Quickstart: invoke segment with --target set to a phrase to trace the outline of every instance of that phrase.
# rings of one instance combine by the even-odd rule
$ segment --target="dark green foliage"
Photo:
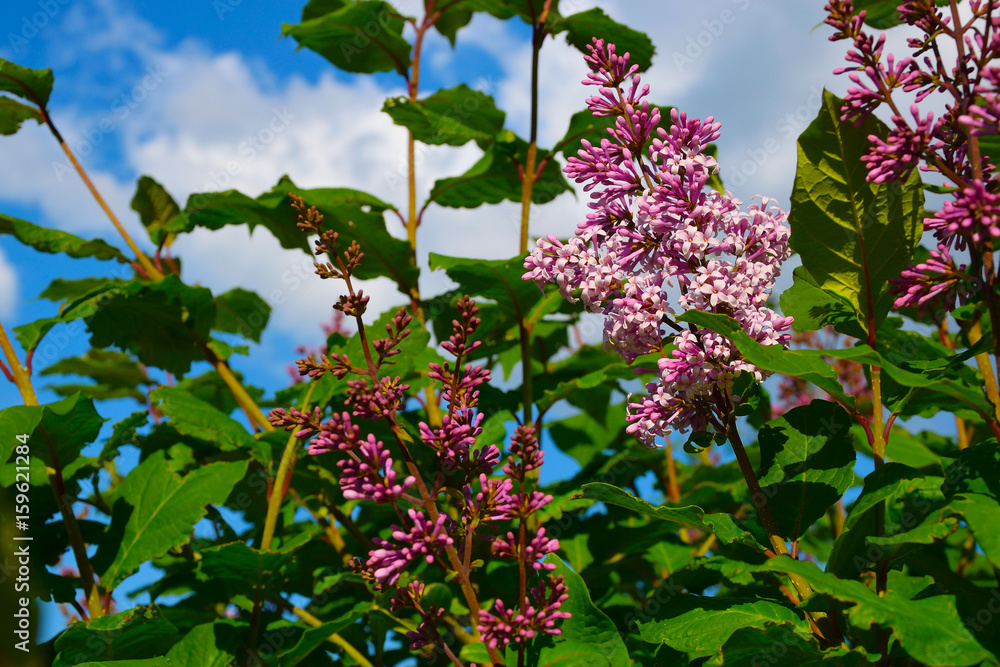
[[[800,137],[790,225],[801,264],[776,304],[800,332],[832,328],[852,339],[840,349],[790,349],[759,343],[728,315],[689,311],[663,324],[663,344],[629,364],[599,343],[599,323],[555,289],[525,282],[524,254],[501,260],[446,256],[412,243],[399,231],[444,233],[431,205],[467,209],[522,200],[530,142],[512,133],[494,99],[466,81],[443,90],[396,88],[382,110],[417,143],[445,148],[475,143],[482,156],[465,173],[438,178],[422,202],[417,191],[402,209],[365,192],[344,188],[300,188],[286,176],[258,197],[233,190],[193,194],[182,208],[152,176],[140,177],[131,204],[168,276],[131,275],[132,256],[112,246],[0,214],[0,231],[36,251],[124,263],[112,277],[57,279],[40,293],[50,314],[13,330],[62,401],[0,409],[0,519],[30,495],[34,564],[31,596],[60,603],[80,618],[38,651],[58,667],[187,667],[451,664],[436,641],[411,651],[406,635],[443,609],[437,632],[464,664],[491,664],[453,562],[415,557],[398,583],[423,582],[423,613],[393,602],[397,587],[377,588],[356,567],[386,540],[397,540],[406,509],[423,504],[413,487],[398,507],[348,498],[340,482],[345,453],[306,454],[312,432],[262,431],[255,409],[318,409],[324,418],[350,410],[345,399],[371,386],[327,375],[282,388],[248,386],[232,363],[246,371],[278,312],[271,294],[236,288],[221,294],[184,282],[168,249],[179,234],[234,225],[265,229],[286,249],[298,251],[311,281],[313,260],[337,268],[354,241],[364,254],[351,283],[389,277],[414,319],[378,378],[410,386],[395,419],[351,417],[360,437],[388,443],[398,480],[424,470],[453,531],[472,489],[423,442],[420,425],[440,420],[441,385],[427,380],[432,364],[454,364],[439,344],[453,334],[462,295],[477,299],[480,347],[461,363],[488,368],[496,382],[479,387],[482,429],[470,449],[496,445],[508,464],[512,429],[523,420],[536,423],[548,464],[524,485],[552,501],[524,523],[528,535],[539,521],[560,546],[543,560],[569,587],[557,636],[538,632],[523,648],[501,647],[493,667],[821,665],[999,665],[995,569],[1000,567],[1000,456],[991,422],[996,416],[975,356],[993,353],[989,311],[975,295],[954,316],[961,332],[919,329],[890,314],[889,280],[928,252],[918,248],[925,191],[946,192],[913,176],[899,185],[872,185],[860,158],[888,129],[874,117],[857,128],[839,118],[842,100],[826,92],[818,117]],[[473,19],[526,22],[538,46],[559,35],[583,53],[594,36],[613,43],[644,71],[656,52],[651,39],[595,8],[567,15],[569,4],[539,0],[434,0],[432,23],[406,16],[382,0],[310,0],[285,34],[347,73],[415,77],[413,30],[435,30],[454,46]],[[628,431],[634,402],[675,349],[668,332],[678,329],[711,330],[732,341],[734,358],[810,387],[818,399],[788,410],[781,389],[743,372],[716,394],[738,422],[674,436],[667,450],[644,447]],[[482,525],[461,560],[483,610],[515,609],[522,578],[527,589],[543,579],[535,569],[496,555],[490,544],[507,530]],[[585,140],[599,145],[613,121],[580,111],[551,149],[536,147],[530,230],[536,233],[534,208],[573,190],[561,168]],[[44,122],[53,74],[0,60],[0,134],[13,134],[27,121]],[[390,335],[399,308],[371,299],[363,335],[350,315],[322,352],[367,374],[372,341]],[[878,369],[888,440],[884,462],[862,480],[876,449],[868,395],[852,395],[830,359]],[[323,229],[338,233],[337,247],[321,257],[299,226],[293,195],[323,215]],[[159,573],[131,594],[144,604],[86,619],[104,599],[123,600],[143,565]],[[67,555],[83,544],[98,581],[92,602],[79,572],[57,573]],[[855,0],[873,27],[894,25],[897,1]],[[913,427],[908,417],[961,419],[963,439]],[[443,270],[453,288],[434,297],[420,291],[423,258],[431,271]],[[771,537],[746,480],[755,473],[777,529]],[[89,334],[90,349],[69,358],[63,351],[66,331]],[[127,416],[101,429],[122,398],[130,398]],[[995,137],[980,138],[986,156],[1000,153]],[[739,432],[750,463],[732,457]],[[906,309],[899,314],[927,326],[934,319]],[[669,129],[671,107],[661,105],[661,129]]]

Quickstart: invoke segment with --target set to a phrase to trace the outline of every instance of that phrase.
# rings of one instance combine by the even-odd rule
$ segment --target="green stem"
[[[410,262],[412,267],[417,267],[417,231],[421,217],[417,211],[415,141],[411,130],[408,134],[408,216],[406,222],[407,236],[410,247]],[[425,9],[425,18],[417,28],[412,63],[412,73],[408,82],[409,97],[411,102],[416,102],[419,90],[419,79],[422,47],[425,34],[433,24],[436,17],[434,13],[434,0],[428,0]],[[425,382],[424,387],[425,401],[429,425],[433,427],[440,427],[442,423],[442,415],[436,400],[432,382]],[[414,315],[422,328],[426,325],[426,315],[420,303],[419,287],[412,287],[409,294]]]
[[[274,429],[259,407],[232,372],[225,360],[218,358],[201,338],[192,332],[193,336],[202,349],[206,359],[214,368],[235,399],[237,404],[247,417],[252,427],[256,430],[270,431]]]
[[[273,484],[260,545],[260,550],[265,551],[269,550],[273,539],[277,520],[281,505],[284,499],[285,491],[284,487],[292,464],[295,458],[299,445],[298,439],[292,432],[285,446]],[[316,383],[311,381],[300,408],[303,412],[309,409],[309,402]]]
[[[46,470],[55,500],[63,519],[82,582],[91,619],[104,616],[104,609],[101,603],[98,580],[86,551],[86,545],[72,509],[72,502],[67,492],[60,462],[54,445],[45,429],[40,427],[41,433],[46,442],[53,468]],[[38,406],[39,404],[28,373],[20,361],[1,323],[0,324],[0,348],[3,352],[13,379],[26,406]]]
[[[333,633],[326,639],[340,648],[362,667],[374,667],[365,654],[362,653],[355,647],[338,633]],[[302,609],[288,603],[282,599],[283,606],[296,615],[303,621],[314,627],[319,627],[324,623],[308,612]]]
[[[137,245],[122,225],[89,177],[87,173],[68,146],[51,119],[46,108],[39,104],[39,111],[47,126],[99,205],[115,227],[120,235],[135,255],[138,262],[148,277],[153,280],[163,279],[163,273],[156,268],[148,257]]]
[[[47,109],[35,99],[41,116],[94,198],[123,239],[135,255],[138,263],[147,277],[153,280],[160,280],[165,276],[151,261],[133,240],[96,187],[61,135],[48,113]],[[263,416],[260,410],[233,375],[226,364],[209,353],[208,360],[213,364],[239,405],[246,412],[250,422],[265,430],[271,430],[271,426]]]
[[[761,488],[737,429],[735,417],[729,416],[728,436],[751,495],[751,499],[756,509],[767,534],[774,553],[777,557],[784,556],[791,557],[786,545],[780,534],[764,493]],[[789,578],[799,597],[799,601],[803,601],[810,597],[813,591],[809,583],[797,574],[787,573]],[[811,612],[807,614],[815,631],[823,641],[827,640],[821,629],[824,625],[824,615]]]
[[[519,247],[522,254],[527,253],[530,212],[534,184],[536,177],[537,141],[538,99],[538,81],[539,55],[541,44],[545,33],[536,24],[533,28],[532,53],[531,88],[531,109],[530,134],[528,150],[522,176],[520,243]]]

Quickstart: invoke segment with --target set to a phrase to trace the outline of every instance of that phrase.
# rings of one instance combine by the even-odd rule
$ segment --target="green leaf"
[[[432,271],[443,268],[450,279],[458,283],[460,291],[474,297],[483,297],[515,312],[518,319],[526,315],[534,304],[541,299],[542,294],[534,284],[520,279],[523,274],[523,258],[519,255],[507,260],[486,260],[448,256],[430,252],[429,257],[429,267]]]
[[[575,459],[584,469],[605,450],[617,445],[626,425],[624,404],[607,411],[602,420],[596,415],[585,412],[546,424],[554,443],[561,451]]]
[[[952,507],[946,507],[934,511],[927,515],[925,519],[914,528],[883,537],[869,537],[867,542],[890,554],[896,547],[915,544],[928,545],[947,537],[956,531],[959,526],[959,522]],[[897,553],[893,553],[893,560],[899,563],[899,557]]]
[[[316,206],[325,217],[324,229],[338,232],[341,249],[346,249],[352,241],[357,241],[365,255],[354,274],[356,278],[367,279],[385,276],[393,280],[404,294],[411,296],[418,285],[419,270],[410,263],[410,247],[407,241],[393,237],[386,229],[383,212],[394,207],[369,194],[353,190],[336,188],[300,189],[289,181],[279,183],[271,193],[292,191],[301,196],[307,205]]]
[[[531,0],[465,0],[461,3],[464,7],[487,12],[498,19],[505,20],[517,16],[532,26],[537,20],[542,8]],[[550,11],[550,17],[558,15],[558,8],[559,0],[553,0]]]
[[[491,658],[484,644],[480,643],[471,643],[462,646],[459,656],[462,660],[470,662],[488,664]]]
[[[151,383],[141,366],[128,355],[114,350],[90,349],[83,357],[72,357],[63,359],[41,371],[39,375],[67,374],[84,376],[93,379],[97,384],[98,389],[119,390],[141,402],[145,403],[145,395],[137,389],[139,385]],[[94,387],[85,387],[82,392],[87,394],[86,389],[94,389]],[[55,391],[61,391],[57,386]]]
[[[584,390],[605,386],[615,387],[614,379],[624,376],[630,379],[634,374],[618,360],[602,368],[590,372],[561,382],[551,389],[547,388],[543,389],[542,394],[535,402],[538,410],[544,413],[548,410],[558,401],[564,398],[577,395]]]
[[[302,10],[301,20],[304,22],[312,19],[321,17],[329,13],[342,9],[349,0],[309,0]]]
[[[691,310],[676,318],[680,322],[689,322],[722,334],[731,340],[746,360],[762,369],[804,379],[814,384],[842,402],[852,406],[855,398],[846,394],[835,370],[822,358],[819,351],[786,350],[781,345],[762,345],[745,333],[738,323],[728,316]],[[829,351],[821,351],[829,356]]]
[[[909,656],[926,665],[944,667],[964,667],[978,664],[989,656],[985,649],[974,639],[958,615],[953,595],[941,595],[915,600],[908,600],[890,596],[882,598],[860,582],[841,579],[821,571],[813,563],[785,558],[776,558],[759,565],[747,565],[749,570],[757,572],[783,572],[796,574],[810,584],[816,594],[850,604],[844,611],[848,621],[854,627],[866,630],[875,625],[892,628],[894,637],[900,646]]]
[[[284,248],[301,250],[311,255],[308,239],[296,226],[296,214],[284,193],[279,194],[275,191],[284,183],[282,181],[273,191],[261,195],[255,199],[234,190],[192,194],[185,205],[184,212],[193,225],[216,231],[226,225],[248,225],[248,231],[252,233],[257,226],[262,226],[269,230]]]
[[[392,237],[386,229],[383,212],[394,207],[371,195],[354,190],[338,188],[300,189],[288,177],[282,177],[272,190],[254,199],[235,191],[191,195],[184,211],[196,225],[215,230],[227,225],[246,224],[251,232],[259,225],[268,229],[285,248],[302,250],[313,258],[307,235],[299,230],[288,193],[292,192],[302,197],[307,206],[315,206],[324,216],[324,229],[337,232],[341,248],[346,249],[353,240],[360,244],[365,255],[355,273],[356,278],[365,279],[386,276],[394,280],[403,292],[409,295],[418,282],[419,270],[410,264],[410,247],[407,241]],[[290,274],[286,282],[292,290],[313,276],[313,269]]]
[[[746,360],[762,369],[805,379],[828,393],[842,404],[853,407],[855,403],[854,397],[845,393],[836,372],[823,357],[851,360],[861,364],[880,366],[884,376],[905,387],[928,388],[957,400],[984,417],[992,414],[992,408],[982,393],[963,382],[944,376],[935,368],[909,368],[910,364],[897,366],[866,345],[859,345],[845,350],[788,350],[778,345],[764,346],[746,334],[736,321],[725,315],[691,310],[676,318],[678,322],[689,322],[722,334],[731,340]]]
[[[937,434],[930,433],[925,431],[915,435],[894,424],[890,432],[887,456],[889,460],[917,469],[924,470],[940,476],[943,471],[942,456],[929,447],[926,441],[927,437],[937,437]],[[867,455],[871,456],[865,433],[860,425],[856,425],[851,428],[855,434],[855,442],[860,451],[864,451]]]
[[[727,597],[711,597],[681,594],[672,596],[666,602],[659,605],[660,610],[651,620],[638,622],[640,635],[645,642],[665,644],[676,650],[689,653],[694,656],[707,656],[719,651],[730,637],[741,628],[764,628],[771,625],[796,625],[802,623],[798,614],[787,606],[770,601]]]
[[[267,325],[271,311],[271,307],[265,300],[255,293],[241,288],[235,288],[215,298],[216,314],[214,329],[220,331],[237,334],[256,342],[260,342],[260,336]]]
[[[163,656],[153,657],[153,658],[133,660],[114,660],[80,663],[74,667],[175,667],[174,663],[168,658]]]
[[[226,415],[230,415],[240,407],[226,383],[214,368],[204,374],[185,378],[176,384],[176,388],[184,391],[216,408]],[[254,402],[259,402],[263,397],[263,389],[257,388],[245,382],[241,373],[233,370],[233,374],[243,385],[249,395]]]
[[[454,47],[456,42],[457,32],[462,28],[468,25],[472,18],[474,11],[463,6],[466,2],[462,0],[456,0],[446,5],[445,9],[434,23],[434,28],[443,36],[448,40],[450,44]]]
[[[793,270],[793,285],[780,294],[779,303],[782,314],[794,318],[793,326],[798,331],[816,331],[828,326],[832,326],[839,332],[860,339],[866,339],[865,331],[858,325],[853,307],[849,301],[838,294],[820,288],[816,281],[803,265]]]
[[[298,562],[294,550],[302,545],[296,543],[290,548],[268,551],[262,551],[248,546],[242,542],[234,542],[201,550],[202,558],[198,567],[201,574],[209,580],[224,582],[231,596],[238,593],[252,595],[258,588],[268,597],[276,596],[282,592],[287,585],[289,579],[297,576]]]
[[[16,133],[24,121],[29,120],[34,120],[40,124],[44,122],[38,110],[31,106],[25,105],[17,101],[7,97],[0,97],[0,134],[5,135],[12,135]]]
[[[0,425],[9,436],[0,445],[0,464],[7,461],[14,447],[20,443],[14,439],[14,435],[29,434],[28,444],[31,456],[43,461],[46,466],[53,467],[52,451],[64,470],[77,461],[83,448],[96,439],[105,420],[97,413],[92,400],[77,393],[60,401],[40,406],[16,406],[0,411]]]
[[[889,279],[898,277],[913,256],[922,230],[923,190],[915,170],[905,182],[874,184],[866,180],[867,170],[861,159],[868,151],[870,134],[885,138],[888,128],[872,115],[858,128],[840,118],[843,100],[824,90],[824,102],[818,116],[798,139],[798,160],[789,218],[792,249],[799,253],[818,287],[844,297],[855,308],[857,321],[865,331],[876,330],[892,306]]]
[[[949,498],[961,493],[974,493],[991,495],[995,498],[1000,498],[1000,449],[993,438],[960,451],[954,463],[950,465],[945,474],[945,483],[940,487],[945,496]]]
[[[210,290],[186,285],[174,274],[156,282],[136,281],[120,284],[109,283],[69,305],[58,320],[65,323],[83,317],[91,334],[91,346],[99,348],[114,346],[130,351],[145,365],[158,367],[180,376],[188,371],[192,362],[204,358],[199,341],[207,341],[215,316],[215,307]]]
[[[895,0],[855,0],[853,4],[856,13],[862,10],[866,11],[865,23],[877,29],[884,30],[901,24],[898,9],[899,3]],[[936,0],[936,6],[948,6],[948,0]]]
[[[177,628],[164,617],[159,607],[154,605],[140,607],[83,622],[75,623],[55,639],[54,646],[58,653],[53,667],[68,667],[82,663],[105,660],[128,660],[150,658],[163,653],[179,638]]]
[[[75,300],[100,287],[112,282],[105,278],[86,278],[71,280],[56,278],[38,297],[54,301]]]
[[[197,468],[182,478],[174,474],[167,467],[164,451],[157,451],[152,454],[128,475],[118,488],[109,539],[101,544],[92,562],[103,584],[110,588],[116,586],[145,562],[163,555],[171,549],[190,540],[193,527],[206,513],[204,506],[210,503],[221,505],[246,472],[247,461],[213,463]]]
[[[36,349],[45,335],[54,327],[62,321],[60,317],[53,317],[49,318],[43,318],[27,324],[13,327],[17,339],[23,349],[30,352]]]
[[[761,456],[759,481],[776,520],[781,536],[789,540],[799,539],[854,483],[855,450],[850,429],[852,419],[839,405],[825,401],[815,400],[807,406],[797,407],[766,425],[757,435]]]
[[[814,642],[797,633],[787,625],[769,625],[762,628],[743,628],[736,630],[722,646],[719,662],[710,661],[708,665],[768,665],[787,664],[799,667],[819,667],[833,665],[840,667],[868,667],[872,662],[862,649],[850,649],[841,647],[823,650]]]
[[[193,226],[167,191],[155,179],[144,175],[139,179],[136,192],[131,202],[132,209],[139,213],[142,222],[148,232],[153,243],[157,246],[169,246],[177,233],[190,231]]]
[[[136,443],[140,437],[137,433],[138,429],[146,425],[148,421],[149,414],[146,409],[132,414],[114,425],[112,434],[105,444],[98,458],[99,465],[112,460],[118,456],[120,447]]]
[[[100,260],[114,260],[124,263],[130,262],[121,251],[102,240],[86,240],[69,233],[58,230],[41,227],[20,219],[0,214],[0,234],[9,234],[40,252],[51,253],[64,253],[74,258],[93,257]]]
[[[494,100],[488,95],[461,84],[457,87],[438,91],[426,98],[413,102],[404,96],[387,99],[382,110],[390,116],[395,124],[405,127],[413,133],[414,139],[428,144],[460,146],[474,140],[482,142],[491,141],[502,130],[505,114],[496,108]]]
[[[841,534],[835,541],[826,567],[827,571],[843,578],[856,578],[884,554],[880,549],[870,550],[867,540],[876,535],[876,505],[885,501],[887,518],[885,532],[892,534],[912,529],[937,506],[933,498],[938,492],[942,478],[931,476],[899,463],[888,463],[865,478],[863,491],[848,513]],[[904,499],[909,499],[910,508],[905,509],[900,506]]]
[[[462,175],[436,181],[432,189],[429,200],[446,207],[459,208],[476,208],[483,204],[496,204],[504,201],[521,202],[522,182],[517,166],[526,163],[528,143],[506,129],[486,148],[483,157]],[[532,190],[532,203],[545,204],[564,192],[572,192],[572,189],[563,176],[559,165],[549,152],[538,150],[536,165],[543,160],[548,160]]]
[[[980,135],[978,138],[981,152],[984,158],[996,166],[1000,161],[1000,135]]]
[[[175,387],[161,387],[152,392],[151,399],[160,412],[171,419],[171,425],[181,434],[215,445],[222,451],[242,451],[252,453],[256,459],[266,466],[270,465],[269,451],[238,422],[218,409],[183,390]]]
[[[628,667],[631,663],[628,652],[615,624],[593,602],[584,580],[558,557],[550,553],[544,561],[555,566],[551,574],[564,577],[569,597],[561,606],[559,610],[571,613],[573,617],[561,621],[558,626],[562,632],[559,636],[543,635],[528,647],[526,664],[555,667],[567,667],[584,664],[605,667]]]
[[[41,406],[15,406],[0,410],[0,433],[10,434],[0,440],[0,466],[7,463],[16,446],[22,444],[14,438],[18,435],[31,435],[39,424],[42,414]]]
[[[917,333],[901,329],[903,323],[901,318],[888,318],[878,330],[878,343],[883,357],[894,366],[912,370],[929,380],[916,386],[909,382],[899,382],[893,373],[883,374],[882,393],[884,404],[903,418],[916,415],[932,417],[946,406],[953,406],[953,411],[961,408],[955,405],[954,398],[977,411],[990,411],[989,406],[983,402],[983,379],[974,369],[967,365],[965,355],[957,355],[937,341]]]
[[[962,515],[975,536],[977,542],[994,567],[1000,567],[1000,534],[996,529],[1000,524],[1000,503],[994,498],[987,495],[970,493],[961,495],[952,501],[951,506],[956,513]]]
[[[362,613],[356,610],[352,610],[336,619],[306,630],[297,643],[285,650],[278,653],[282,667],[295,667],[305,660],[335,633],[341,632],[352,625],[361,617]]]
[[[249,355],[249,347],[244,345],[238,345],[234,346],[213,337],[206,345],[219,360],[228,361],[234,354]]]
[[[496,443],[502,449],[503,440],[506,438],[506,432],[505,423],[516,422],[515,416],[508,410],[499,410],[486,418],[482,425],[482,432],[477,438],[476,449]]]
[[[236,659],[236,655],[248,626],[230,621],[216,621],[198,625],[191,629],[180,642],[171,647],[166,656],[171,666],[196,665],[200,667],[227,667]]]
[[[692,506],[675,508],[654,506],[613,485],[602,483],[589,483],[583,485],[580,497],[624,508],[646,516],[669,522],[677,526],[715,533],[719,541],[724,544],[739,543],[755,547],[757,543],[751,534],[737,525],[731,514],[707,514],[700,507]]]
[[[629,65],[639,65],[639,71],[645,71],[650,67],[655,51],[655,47],[647,35],[615,21],[608,16],[598,7],[581,12],[552,21],[551,30],[553,34],[567,32],[567,42],[586,55],[594,37],[604,39],[606,43],[615,45],[617,53],[623,55],[627,52],[630,54]]]
[[[381,0],[359,0],[347,4],[341,8],[321,14],[297,24],[282,24],[282,34],[293,37],[299,44],[299,48],[306,47],[320,54],[337,67],[348,72],[370,73],[394,70],[406,77],[410,64],[410,44],[402,35],[404,24],[403,17],[388,3]]]
[[[20,66],[0,58],[0,91],[12,93],[16,96],[29,101],[40,108],[46,108],[54,80],[51,69],[35,70]]]

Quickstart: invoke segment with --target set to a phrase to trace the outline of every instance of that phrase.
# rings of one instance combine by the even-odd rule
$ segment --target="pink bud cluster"
[[[720,135],[720,125],[711,116],[703,121],[671,109],[669,128],[660,127],[661,113],[647,101],[650,86],[642,84],[636,66],[628,67],[629,53],[619,57],[614,46],[595,39],[585,59],[591,70],[584,84],[598,86],[600,92],[586,101],[594,117],[614,117],[614,123],[598,146],[584,139],[577,157],[570,157],[564,171],[590,193],[592,211],[566,243],[550,235],[540,240],[525,261],[525,278],[541,285],[553,282],[569,301],[582,300],[588,310],[605,314],[604,343],[630,363],[642,354],[661,352],[658,380],[647,384],[648,396],[630,404],[629,431],[650,445],[658,435],[689,428],[704,430],[713,420],[715,388],[728,388],[739,373],[751,373],[759,382],[766,373],[743,361],[728,340],[706,329],[683,328],[671,319],[679,311],[696,310],[733,316],[748,334],[764,345],[785,345],[792,322],[766,306],[783,261],[789,256],[787,217],[769,198],[762,198],[741,211],[741,200],[708,187],[719,166],[707,149]]]
[[[476,304],[467,297],[458,300],[459,317],[453,323],[453,333],[441,346],[455,358],[454,362],[430,363],[427,377],[442,384],[436,399],[446,402],[447,409],[438,426],[419,421],[419,440],[436,454],[437,467],[430,482],[415,473],[412,454],[405,453],[411,475],[398,473],[388,446],[372,434],[363,435],[357,419],[387,421],[401,448],[408,447],[396,414],[405,406],[407,385],[399,377],[381,376],[380,371],[398,353],[398,346],[409,333],[409,317],[402,309],[386,328],[387,337],[372,342],[377,358],[365,354],[368,369],[356,368],[345,354],[330,354],[317,362],[310,358],[299,361],[300,373],[317,378],[329,372],[339,378],[350,374],[345,404],[351,409],[323,419],[321,410],[272,410],[271,423],[309,439],[308,453],[340,452],[338,484],[345,500],[392,504],[400,520],[386,540],[376,536],[366,562],[357,569],[377,589],[397,587],[392,609],[411,608],[421,617],[417,629],[407,634],[413,649],[444,642],[438,630],[447,611],[424,603],[418,564],[437,565],[448,571],[472,572],[471,556],[474,545],[483,544],[495,558],[515,560],[527,571],[535,571],[536,588],[526,591],[516,607],[506,608],[501,600],[471,619],[491,649],[522,642],[540,633],[559,634],[556,622],[570,615],[558,609],[568,596],[562,577],[550,575],[555,566],[542,560],[559,549],[559,541],[548,536],[543,525],[528,530],[527,519],[553,500],[552,496],[528,489],[527,474],[539,468],[545,460],[533,426],[519,426],[515,432],[502,476],[493,476],[501,464],[501,450],[494,444],[478,444],[485,416],[479,409],[480,386],[492,379],[488,370],[464,362],[480,345],[470,339],[480,323]],[[437,503],[446,487],[451,489],[449,496],[463,498],[454,514],[439,509]],[[511,530],[498,530],[501,524],[514,522]],[[364,331],[358,314],[359,331]]]
[[[971,17],[956,23],[956,14],[947,15],[931,0],[910,0],[897,6],[900,21],[916,29],[918,36],[907,40],[914,57],[897,58],[884,52],[885,34],[876,39],[864,30],[865,10],[855,12],[851,0],[833,0],[826,5],[826,23],[836,29],[831,41],[851,40],[854,48],[847,52],[848,67],[838,68],[835,73],[847,72],[854,85],[848,89],[842,116],[859,124],[883,104],[891,108],[893,126],[885,139],[870,135],[871,146],[865,158],[869,181],[880,183],[903,180],[918,166],[924,171],[942,173],[956,188],[939,213],[924,220],[924,230],[934,234],[939,246],[929,260],[910,266],[893,284],[896,308],[915,307],[924,312],[931,305],[943,312],[953,309],[957,301],[964,301],[973,291],[986,289],[996,278],[979,259],[984,252],[992,253],[995,238],[1000,237],[1000,201],[996,168],[974,143],[979,136],[1000,134],[1000,68],[993,64],[1000,55],[1000,2],[996,0],[973,0],[968,3]],[[936,120],[933,113],[922,113],[918,105],[935,92],[944,97],[944,112]],[[909,107],[912,123],[900,113],[894,94],[897,90],[915,94],[916,103]],[[950,252],[969,250],[973,256],[972,268],[955,263]],[[962,45],[952,61],[942,55],[954,50],[955,41]]]
[[[558,551],[559,541],[547,535],[544,526],[531,531],[527,526],[528,518],[550,503],[554,497],[535,491],[529,491],[526,482],[530,471],[538,469],[545,460],[534,426],[520,426],[515,430],[510,449],[510,458],[503,471],[517,483],[518,492],[514,492],[514,483],[502,488],[484,486],[485,478],[481,478],[482,491],[478,496],[480,507],[485,506],[484,499],[491,499],[495,515],[519,520],[518,533],[510,531],[493,539],[491,549],[494,557],[519,561],[543,575],[531,592],[534,599],[533,605],[525,592],[519,608],[509,607],[500,599],[496,600],[492,611],[481,610],[478,627],[486,644],[492,648],[502,648],[510,644],[523,644],[540,633],[555,635],[562,634],[554,623],[571,615],[558,609],[568,597],[562,575],[545,575],[556,568],[554,564],[542,562],[545,556]],[[481,516],[487,512],[483,509],[478,509]],[[468,489],[466,494],[467,500],[471,493]]]

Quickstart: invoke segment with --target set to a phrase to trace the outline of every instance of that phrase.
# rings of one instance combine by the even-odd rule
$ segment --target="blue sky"
[[[281,22],[298,22],[302,0],[210,0],[165,2],[110,0],[6,0],[0,19],[0,56],[25,66],[55,70],[50,113],[108,201],[136,238],[146,238],[129,204],[139,175],[152,175],[182,204],[192,192],[235,188],[253,196],[267,190],[286,172],[302,186],[350,187],[366,190],[397,205],[404,204],[405,133],[379,111],[385,97],[404,93],[398,75],[354,76],[339,72],[320,57],[281,37]],[[841,62],[844,45],[828,43],[826,27],[811,31],[823,19],[822,1],[716,0],[696,3],[641,0],[562,0],[564,14],[599,6],[618,21],[647,30],[659,50],[647,80],[655,103],[675,105],[695,116],[715,115],[723,124],[719,156],[724,181],[744,200],[763,193],[787,206],[795,166],[795,138],[814,117],[823,85],[842,94],[847,82],[830,74]],[[243,227],[194,232],[175,244],[187,280],[209,286],[216,294],[239,285],[266,295],[277,289],[287,298],[273,310],[271,327],[249,357],[233,362],[253,384],[273,390],[284,386],[296,344],[320,344],[337,288],[313,278],[308,257],[282,248],[262,229],[249,236]],[[16,137],[0,137],[0,212],[124,247],[75,174],[58,165],[66,161],[46,128],[26,125]],[[436,34],[427,43],[421,80],[424,93],[463,82],[489,91],[507,113],[507,126],[524,136],[528,126],[529,33],[521,23],[477,16],[454,50]],[[52,279],[111,274],[113,265],[40,254],[0,235],[0,319],[6,329],[54,314],[56,305],[36,297]],[[425,266],[428,251],[486,258],[511,257],[517,250],[519,206],[504,203],[472,212],[431,208],[419,235],[419,261]],[[580,55],[560,38],[542,50],[540,142],[554,144],[590,92],[579,83],[586,72]],[[421,152],[417,186],[426,194],[436,178],[461,173],[477,160],[480,152],[472,145]],[[532,213],[531,235],[568,235],[587,212],[584,200],[565,195]],[[366,287],[379,313],[402,301],[387,283],[376,281]],[[240,146],[279,117],[282,130],[251,158]],[[85,336],[65,336],[50,348],[51,360],[86,350]],[[449,286],[443,275],[424,273],[421,292],[431,295]],[[113,421],[137,408],[124,400],[101,408]],[[0,407],[21,403],[12,385],[0,383]],[[395,2],[404,13],[418,14],[413,0]],[[225,173],[232,160],[240,165],[237,176]],[[390,232],[403,236],[398,224],[389,218]],[[42,389],[43,402],[57,397]],[[37,388],[49,382],[36,376]]]
[[[129,204],[137,177],[149,173],[182,203],[192,192],[236,188],[253,195],[268,189],[285,173],[304,186],[339,186],[365,189],[395,204],[404,204],[405,134],[379,111],[383,98],[404,92],[397,75],[357,76],[342,73],[308,50],[296,51],[294,41],[280,37],[280,23],[298,21],[300,1],[126,2],[119,0],[8,0],[0,22],[0,56],[30,67],[52,67],[57,81],[49,108],[57,124],[112,207],[137,239],[145,237]],[[599,6],[620,21],[647,29],[660,51],[648,76],[654,102],[676,105],[694,115],[714,115],[724,123],[719,155],[724,177],[743,199],[764,193],[787,204],[794,170],[795,138],[813,116],[823,84],[840,85],[829,73],[839,62],[841,49],[826,42],[824,31],[809,32],[822,18],[822,4],[734,0],[694,3],[563,0],[564,13]],[[122,245],[44,127],[31,126],[0,142],[0,211],[42,224]],[[427,42],[421,84],[425,92],[463,82],[489,90],[508,113],[506,125],[523,135],[527,132],[529,101],[526,79],[530,56],[525,25],[477,16],[454,50],[436,34]],[[265,294],[292,284],[288,276],[310,273],[301,255],[281,249],[262,229],[249,238],[244,229],[228,228],[215,233],[199,231],[177,242],[187,278],[220,292],[240,284]],[[7,329],[52,313],[55,305],[35,298],[51,279],[108,272],[108,265],[34,253],[0,237],[0,316]],[[420,233],[420,261],[425,264],[427,251],[494,258],[511,256],[516,250],[518,207],[507,203],[475,212],[431,208]],[[253,381],[269,387],[284,380],[284,367],[298,343],[318,343],[335,294],[331,285],[308,279],[274,312],[273,325],[245,370]],[[580,54],[559,39],[542,51],[540,142],[550,145],[563,134],[569,115],[582,108],[588,92],[579,82],[585,72]],[[418,169],[418,187],[426,193],[436,178],[462,172],[479,157],[473,145],[425,151]],[[568,234],[586,213],[585,201],[564,195],[532,216],[532,234]],[[250,159],[240,148],[277,116],[286,119],[282,132]],[[369,288],[382,311],[399,302],[390,285],[377,282]],[[424,294],[446,288],[446,277],[428,273],[421,279]],[[18,400],[11,387],[1,387],[0,404]],[[398,3],[403,12],[417,14],[414,1]],[[73,340],[65,353],[80,352],[85,342]],[[241,173],[230,177],[225,166],[236,160]],[[403,231],[390,219],[391,232]]]

